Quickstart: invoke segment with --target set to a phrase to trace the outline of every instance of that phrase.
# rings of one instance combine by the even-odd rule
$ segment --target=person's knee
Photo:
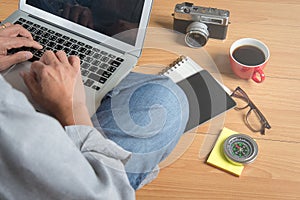
[[[186,97],[184,93],[174,82],[167,78],[161,78],[161,79],[151,82],[144,84],[137,88],[131,95],[129,103],[130,111],[132,119],[141,125],[148,125],[151,121],[157,124],[161,122],[166,123],[162,125],[170,128],[174,130],[175,128],[179,129],[181,128],[177,126],[185,126],[187,120],[188,114],[188,103]],[[151,116],[151,111],[153,113]]]
[[[129,81],[127,84],[120,85],[116,92],[115,92],[103,101],[101,106],[97,112],[97,116],[102,128],[116,131],[134,137],[147,138],[157,135],[172,134],[173,136],[182,134],[187,122],[189,113],[188,102],[184,92],[182,91],[180,87],[167,77],[161,76],[146,76],[144,81],[141,81],[140,77],[136,78],[136,82]]]
[[[126,85],[112,95],[105,98],[97,113],[97,118],[94,123],[97,122],[107,137],[111,139],[129,151],[139,153],[147,153],[156,152],[164,157],[170,153],[183,133],[188,119],[189,111],[189,106],[184,92],[172,81],[166,77],[157,76],[147,81],[142,81],[130,87]],[[158,160],[163,159],[159,157]]]

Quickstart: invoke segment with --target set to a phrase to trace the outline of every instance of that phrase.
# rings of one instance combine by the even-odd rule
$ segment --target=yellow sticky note
[[[228,172],[234,175],[239,176],[240,176],[244,167],[243,165],[235,165],[229,162],[225,156],[223,150],[223,144],[226,139],[227,138],[232,135],[235,134],[237,134],[238,133],[227,128],[223,128],[223,129],[218,138],[214,147],[207,160],[207,163],[215,167],[219,168]]]

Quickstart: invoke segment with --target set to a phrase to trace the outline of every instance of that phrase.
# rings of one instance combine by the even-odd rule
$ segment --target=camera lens
[[[184,8],[184,12],[186,13],[190,13],[190,9],[188,8]]]
[[[206,24],[199,22],[192,22],[187,28],[185,37],[185,41],[188,46],[195,48],[204,47],[207,42],[209,34]]]

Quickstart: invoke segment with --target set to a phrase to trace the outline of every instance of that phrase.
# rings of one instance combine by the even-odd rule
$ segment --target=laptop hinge
[[[66,28],[53,23],[38,17],[33,15],[29,14],[29,17],[36,19],[45,23],[50,24],[50,25],[58,28],[73,34],[83,38],[97,44],[100,44],[110,49],[112,49],[112,50],[122,54],[125,54],[126,52],[111,46],[106,44],[93,39],[84,35],[82,35]]]

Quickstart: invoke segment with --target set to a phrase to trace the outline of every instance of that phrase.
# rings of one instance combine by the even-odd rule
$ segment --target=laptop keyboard
[[[19,49],[13,49],[8,52],[10,53],[14,53],[21,50],[31,51],[33,53],[33,57],[30,61],[35,61],[40,59],[40,58],[46,50],[50,50],[56,52],[62,49],[68,56],[75,55],[79,57],[81,61],[81,72],[83,79],[84,85],[91,88],[95,90],[100,90],[102,86],[111,76],[116,70],[119,66],[124,60],[124,59],[115,55],[111,54],[107,52],[91,46],[80,41],[74,39],[70,37],[54,31],[50,29],[34,23],[23,18],[21,18],[14,24],[20,24],[29,31],[32,35],[35,41],[39,42],[43,46],[43,50],[37,50],[33,48],[24,47]]]

